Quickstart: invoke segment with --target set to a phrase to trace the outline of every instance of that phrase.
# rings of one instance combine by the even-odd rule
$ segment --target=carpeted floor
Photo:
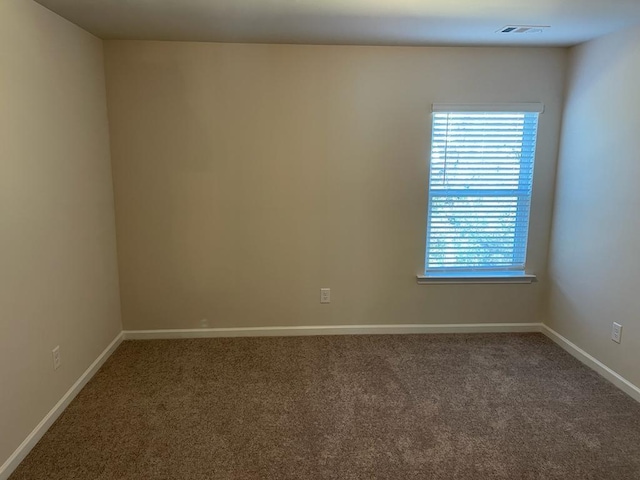
[[[564,479],[640,479],[640,405],[592,372],[540,334],[357,336],[213,339],[124,342],[14,473],[11,479],[155,480],[254,479],[400,479]]]

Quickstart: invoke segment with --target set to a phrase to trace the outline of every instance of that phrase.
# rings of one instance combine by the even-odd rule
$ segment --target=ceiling
[[[128,39],[276,43],[380,45],[574,45],[608,33],[640,23],[640,0],[36,0],[41,4],[98,36],[107,39]],[[547,25],[551,27],[542,33],[502,34],[494,32],[509,24],[522,25]]]

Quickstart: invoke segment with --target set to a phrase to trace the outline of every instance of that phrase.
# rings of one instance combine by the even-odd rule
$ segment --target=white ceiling
[[[197,41],[382,45],[470,45],[572,45],[640,23],[640,0],[36,0],[41,4],[102,38]],[[499,34],[494,32],[507,24],[548,25],[552,27],[541,34]]]

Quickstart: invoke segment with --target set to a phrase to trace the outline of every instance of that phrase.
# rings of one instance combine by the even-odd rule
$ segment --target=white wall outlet
[[[61,347],[57,346],[52,350],[53,364],[54,370],[57,370],[61,365],[61,361],[60,348]]]
[[[611,337],[612,340],[617,343],[621,343],[622,325],[619,324],[614,322],[612,326]]]
[[[321,288],[320,293],[320,303],[325,304],[331,303],[330,302],[330,288]]]
[[[209,324],[208,319],[204,318],[205,319],[201,319],[200,324],[201,328],[208,328],[209,326]]]

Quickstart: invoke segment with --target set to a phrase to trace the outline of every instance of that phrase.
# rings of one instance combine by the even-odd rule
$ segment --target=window
[[[427,229],[425,276],[444,276],[523,275],[525,268],[538,119],[542,104],[523,104],[522,105],[469,107],[448,105],[434,105],[429,185],[429,204]]]

